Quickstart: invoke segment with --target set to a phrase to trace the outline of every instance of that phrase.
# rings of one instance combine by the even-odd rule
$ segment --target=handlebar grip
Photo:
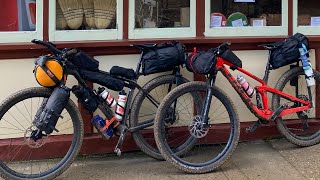
[[[35,39],[34,38],[31,42],[35,44],[38,44],[46,47],[50,50],[56,55],[61,54],[62,52],[62,51],[56,48],[52,43],[40,40]]]

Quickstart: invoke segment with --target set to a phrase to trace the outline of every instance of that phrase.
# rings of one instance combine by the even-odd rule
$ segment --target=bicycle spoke
[[[20,91],[15,95],[9,98],[1,105],[7,109],[1,111],[0,131],[1,129],[0,135],[4,149],[1,153],[1,159],[0,168],[4,169],[12,177],[23,179],[27,178],[30,179],[38,178],[42,179],[46,176],[49,177],[57,173],[58,165],[65,165],[76,156],[79,148],[76,144],[81,142],[81,132],[82,124],[75,125],[80,118],[75,110],[77,109],[75,105],[69,103],[61,115],[65,117],[63,121],[59,120],[57,124],[57,127],[61,128],[61,132],[54,132],[48,135],[38,136],[35,135],[37,129],[38,128],[32,125],[32,117],[41,106],[44,98],[48,98],[50,96],[51,92],[44,88],[33,88],[35,92],[28,89]],[[59,154],[55,154],[51,151],[52,147],[52,143],[56,143],[60,144]],[[67,159],[67,155],[72,157],[70,160],[62,161]],[[50,160],[53,156],[56,160]],[[61,140],[65,140],[66,141],[62,144]],[[78,135],[78,139],[74,137]],[[46,132],[40,132],[44,134]]]

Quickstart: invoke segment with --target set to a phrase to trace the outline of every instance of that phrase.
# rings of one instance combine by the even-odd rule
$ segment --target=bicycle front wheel
[[[314,107],[297,113],[290,114],[280,118],[276,118],[276,124],[278,129],[285,137],[290,142],[299,146],[310,146],[316,144],[320,142],[320,117],[317,117],[315,103],[317,97],[316,94],[316,87],[320,85],[320,72],[313,70],[315,78],[316,86],[312,86],[311,85],[309,94],[308,89],[306,82],[304,71],[301,67],[297,67],[290,70],[281,76],[276,85],[275,88],[285,93],[298,98],[308,101],[312,100]],[[272,100],[272,107],[274,111],[283,104],[287,104],[289,107],[293,108],[301,106],[301,104],[293,102],[274,94]]]
[[[52,179],[58,176],[68,168],[77,155],[81,146],[83,137],[83,123],[76,105],[70,100],[61,114],[62,118],[60,117],[55,128],[60,132],[54,132],[49,135],[44,135],[34,140],[31,134],[37,129],[32,123],[36,113],[42,103],[44,98],[50,98],[52,91],[46,88],[37,87],[22,90],[8,97],[0,106],[0,169],[1,177],[8,179]]]
[[[160,105],[156,115],[154,132],[157,145],[161,153],[165,159],[183,171],[191,173],[203,173],[213,171],[224,163],[230,156],[237,145],[240,132],[240,126],[238,116],[230,99],[218,87],[212,86],[213,92],[212,99],[210,107],[208,124],[204,124],[201,115],[201,111],[196,110],[197,102],[201,101],[201,107],[204,101],[207,88],[206,83],[202,82],[190,82],[179,86],[169,93]],[[191,149],[183,154],[176,154],[176,148],[187,142],[190,138],[194,138],[198,141]],[[168,115],[172,109],[175,109],[174,118],[170,118]]]

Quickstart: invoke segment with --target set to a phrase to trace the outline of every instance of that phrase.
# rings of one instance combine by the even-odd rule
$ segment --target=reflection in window
[[[103,29],[116,29],[116,14],[117,4],[116,0],[57,0],[56,7],[56,29],[61,30],[82,30]]]
[[[281,0],[252,0],[249,3],[248,0],[211,0],[211,5],[210,26],[211,28],[218,27],[223,27],[227,26],[232,27],[255,26],[255,27],[264,26],[281,26],[282,22],[282,13]]]
[[[320,9],[319,1],[312,0],[306,1],[298,0],[298,25],[301,26],[320,26],[320,14],[319,7]]]
[[[0,13],[1,20],[0,21],[0,31],[35,31],[36,27],[36,0],[1,0]]]
[[[190,27],[190,0],[135,0],[135,28],[164,28],[185,27]]]

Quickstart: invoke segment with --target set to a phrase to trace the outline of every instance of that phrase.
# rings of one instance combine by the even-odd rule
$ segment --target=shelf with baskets
[[[129,28],[129,39],[136,39],[159,38],[173,38],[196,37],[196,0],[129,0],[129,23],[128,21]]]
[[[29,42],[33,39],[37,38],[38,39],[42,39],[43,33],[42,25],[43,19],[43,0],[19,0],[15,1],[9,0],[2,0],[0,8],[0,15],[1,19],[0,24],[0,43],[12,43]]]
[[[251,0],[249,3],[249,0],[207,0],[205,6],[205,36],[210,37],[228,37],[255,36],[284,36],[288,35],[288,0],[258,0],[260,1]]]
[[[319,12],[320,5],[318,1],[314,0],[305,1],[299,0],[293,0],[293,31],[295,32],[299,32],[308,35],[320,35],[320,10]]]
[[[49,2],[49,41],[74,41],[97,40],[113,40],[122,39],[123,28],[122,30],[123,22],[122,16],[123,14],[123,0],[111,0],[107,1],[103,0],[53,0]]]

